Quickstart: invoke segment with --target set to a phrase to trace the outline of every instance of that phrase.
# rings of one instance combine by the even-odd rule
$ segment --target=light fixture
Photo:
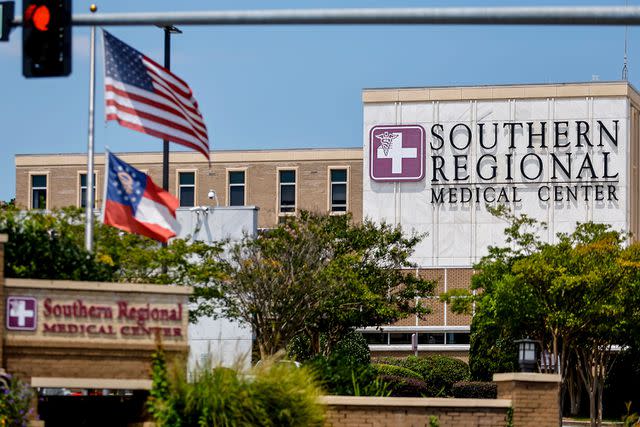
[[[521,372],[535,372],[537,367],[537,341],[531,339],[527,337],[527,338],[514,341],[518,346],[518,360]]]

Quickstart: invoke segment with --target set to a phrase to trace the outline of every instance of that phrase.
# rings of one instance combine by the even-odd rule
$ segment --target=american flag
[[[209,160],[209,151],[207,129],[191,90],[185,82],[152,60],[107,32],[103,30],[105,59],[105,86],[106,120],[115,120],[122,126],[183,145],[198,151]]]

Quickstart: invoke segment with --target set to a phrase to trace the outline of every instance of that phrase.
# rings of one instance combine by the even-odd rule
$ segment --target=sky
[[[622,74],[625,27],[565,26],[431,26],[426,25],[368,26],[182,26],[183,33],[172,37],[171,70],[191,86],[209,130],[210,147],[215,150],[327,147],[356,147],[362,145],[362,88],[581,82],[619,80]],[[9,41],[0,43],[0,201],[15,198],[15,155],[39,153],[87,153],[89,86],[89,28],[73,28],[73,56],[71,77],[27,79],[22,76],[21,29],[13,29]],[[103,13],[131,12],[313,8],[536,6],[624,6],[625,0],[506,1],[330,0],[218,0],[214,1],[110,0],[97,5]],[[100,34],[97,55],[95,152],[102,153],[106,145],[113,151],[160,151],[162,141],[118,126],[115,122],[105,122],[102,51]],[[163,61],[163,31],[155,27],[108,27],[115,36],[159,62]],[[640,89],[640,28],[628,28],[629,82]],[[73,0],[74,13],[88,13],[90,2]],[[21,14],[22,1],[16,1],[16,14]],[[626,0],[629,5],[638,6],[640,0]],[[178,145],[172,145],[171,150],[182,150]]]

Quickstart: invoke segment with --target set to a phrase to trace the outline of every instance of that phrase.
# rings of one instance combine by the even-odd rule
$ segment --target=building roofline
[[[534,83],[512,84],[440,86],[422,87],[388,88],[369,88],[362,90],[362,103],[410,102],[441,101],[512,99],[560,98],[584,97],[625,96],[629,98],[634,105],[640,107],[640,92],[627,81],[593,81],[589,82],[561,83]]]
[[[362,147],[349,147],[347,148],[302,148],[261,150],[257,149],[249,150],[217,150],[211,152],[211,164],[228,163],[271,162],[321,161],[362,160]],[[21,167],[73,166],[86,164],[86,153],[57,153],[53,154],[15,154],[15,167]],[[162,152],[158,151],[148,152],[128,152],[118,153],[119,157],[128,162],[139,164],[158,164],[162,162]],[[207,160],[199,153],[192,151],[172,151],[171,156],[171,164],[207,164]],[[96,153],[95,162],[99,165],[104,164],[104,153]]]

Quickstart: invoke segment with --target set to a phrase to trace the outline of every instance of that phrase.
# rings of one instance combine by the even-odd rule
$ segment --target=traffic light
[[[66,76],[71,73],[71,0],[24,0],[23,5],[23,73],[24,77],[45,77]]]

